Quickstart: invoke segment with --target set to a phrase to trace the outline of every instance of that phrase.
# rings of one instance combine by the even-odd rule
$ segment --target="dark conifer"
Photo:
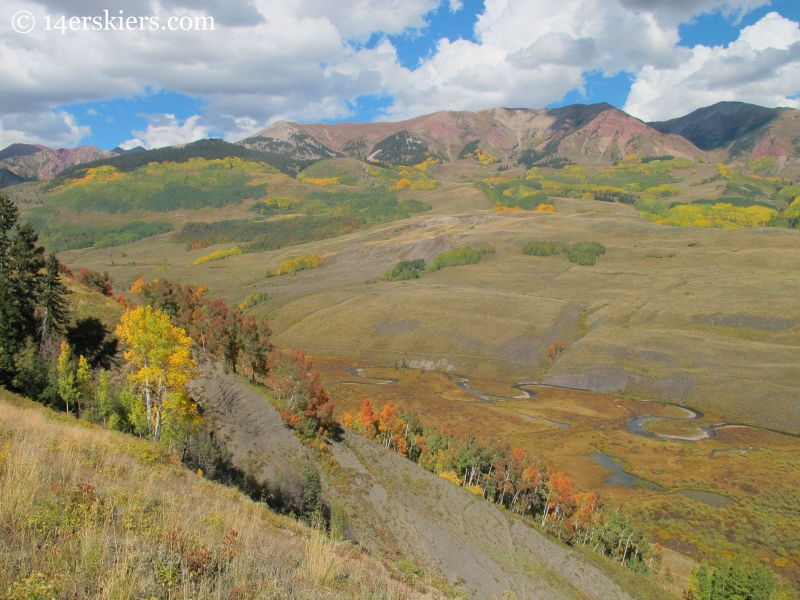
[[[13,379],[14,373],[14,358],[18,345],[18,334],[20,326],[19,317],[15,303],[13,299],[14,295],[12,276],[12,261],[13,230],[17,224],[19,211],[6,195],[0,195],[0,384],[9,387]]]
[[[41,324],[40,331],[42,340],[51,335],[63,333],[67,318],[67,307],[66,296],[71,293],[61,281],[60,276],[59,262],[55,254],[51,252],[46,259],[40,302],[41,316]]]
[[[19,211],[7,195],[0,195],[0,385],[12,387],[16,372],[15,357],[29,338],[35,338],[37,333],[36,309],[41,291],[42,276],[41,272],[44,266],[44,249],[37,245],[38,236],[30,223],[19,224]]]

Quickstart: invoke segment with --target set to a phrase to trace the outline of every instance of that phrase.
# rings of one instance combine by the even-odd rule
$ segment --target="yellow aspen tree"
[[[70,403],[75,401],[78,395],[75,384],[75,375],[72,363],[72,356],[70,347],[65,341],[61,341],[60,352],[57,363],[58,385],[58,391],[61,398],[65,403],[66,407],[66,412],[70,413]]]
[[[91,367],[85,357],[81,355],[79,357],[77,366],[74,377],[77,405],[79,417],[82,412],[86,404],[90,401],[93,394],[93,376]]]
[[[139,388],[145,402],[148,426],[153,440],[160,441],[166,411],[178,420],[182,417],[182,412],[193,411],[195,405],[185,400],[185,386],[198,372],[190,353],[191,339],[183,329],[173,326],[168,315],[149,306],[141,306],[126,312],[115,331],[126,348],[124,356],[133,368],[127,378]]]

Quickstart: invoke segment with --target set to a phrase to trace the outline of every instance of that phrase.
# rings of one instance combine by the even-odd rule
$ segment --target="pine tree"
[[[45,269],[40,300],[41,314],[41,339],[44,340],[47,336],[63,332],[67,317],[67,305],[65,296],[71,293],[61,281],[59,270],[59,263],[54,253],[51,252],[47,257],[45,264]]]
[[[12,261],[11,249],[13,244],[12,232],[17,223],[19,212],[17,208],[9,199],[7,195],[0,195],[0,384],[10,388],[15,372],[15,357],[19,344],[19,319],[15,304],[13,300]]]
[[[29,338],[36,338],[38,331],[36,312],[42,290],[42,272],[45,266],[44,247],[37,246],[38,236],[30,223],[17,223],[16,234],[11,250],[13,263],[13,279],[15,298],[18,308],[22,329],[20,333],[20,343]]]

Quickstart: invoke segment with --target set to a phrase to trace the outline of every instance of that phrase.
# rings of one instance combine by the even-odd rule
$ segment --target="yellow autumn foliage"
[[[411,181],[404,177],[397,181],[398,182],[389,189],[392,191],[399,191],[403,189],[411,187]]]
[[[455,471],[446,471],[438,474],[438,476],[458,486],[462,485],[461,484],[461,480]]]
[[[303,183],[307,183],[323,187],[327,187],[331,185],[335,185],[339,184],[339,177],[319,178],[314,178],[306,177],[301,180]]]
[[[713,205],[703,204],[680,205],[671,208],[666,216],[643,214],[655,222],[665,225],[687,227],[708,227],[728,229],[763,226],[777,215],[777,211],[763,206],[737,207],[727,203],[721,203]]]
[[[535,209],[530,210],[519,207],[496,206],[493,210],[497,212],[514,211],[534,212],[539,213],[556,213],[554,205],[550,204],[543,204],[545,203],[537,205],[539,206]]]
[[[81,179],[69,180],[69,186],[77,186],[86,185],[90,183],[105,183],[124,178],[125,174],[120,172],[113,166],[108,165],[95,168],[88,169],[85,174]]]
[[[565,176],[571,177],[584,180],[588,177],[588,172],[586,168],[578,165],[565,165],[563,168],[563,172]]]
[[[424,162],[413,166],[413,168],[422,171],[427,171],[427,168],[432,165],[439,164],[440,160],[432,157],[428,157]]]
[[[438,180],[426,179],[417,179],[411,182],[410,189],[415,190],[432,190],[437,188],[440,182]]]
[[[664,184],[654,187],[648,188],[646,191],[647,194],[654,197],[676,196],[681,193],[681,190],[675,186]]]
[[[293,198],[282,196],[276,197],[265,199],[264,202],[267,206],[276,206],[283,210],[287,210],[299,204],[300,204],[300,200],[296,198]]]
[[[789,219],[795,219],[800,217],[800,196],[794,200],[786,210],[783,215],[784,218]]]
[[[282,263],[276,274],[278,275],[287,274],[293,274],[299,271],[321,267],[324,263],[324,259],[317,254],[316,253],[305,256],[286,258]]]
[[[220,260],[234,255],[238,255],[242,254],[242,250],[239,248],[229,248],[231,249],[221,250],[215,251],[208,255],[199,258],[193,262],[193,265],[199,265],[209,261]]]

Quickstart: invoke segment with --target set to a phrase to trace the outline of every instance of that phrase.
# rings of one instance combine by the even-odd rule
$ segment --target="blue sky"
[[[148,94],[127,99],[119,98],[102,102],[79,103],[61,107],[75,116],[79,124],[89,126],[93,134],[81,140],[83,144],[95,145],[103,149],[110,150],[133,136],[132,131],[146,129],[148,122],[147,115],[174,114],[176,118],[182,121],[196,114],[203,112],[204,103],[201,98],[194,98],[165,90],[156,91],[150,90]]]
[[[70,115],[73,137],[70,144],[91,144],[107,150],[138,138],[147,139],[149,145],[172,138],[155,136],[148,126],[163,132],[183,127],[182,136],[236,136],[221,123],[237,122],[238,130],[247,131],[243,123],[250,123],[251,129],[282,116],[304,122],[368,121],[410,115],[442,108],[460,108],[448,103],[447,96],[428,102],[416,102],[418,97],[435,96],[438,90],[430,88],[421,92],[418,83],[407,84],[408,90],[392,92],[385,83],[377,93],[345,94],[332,98],[306,97],[301,108],[290,92],[283,99],[283,108],[258,110],[258,95],[248,97],[249,108],[236,107],[242,114],[232,118],[230,106],[243,96],[206,89],[197,95],[185,91],[192,85],[174,86],[175,92],[163,81],[158,85],[144,85],[145,93],[131,97],[118,96],[99,102],[73,102],[53,103],[48,109],[53,114]],[[348,36],[345,27],[338,25],[342,44],[357,54],[376,52],[388,41],[396,53],[395,72],[384,65],[383,81],[402,67],[410,78],[439,51],[440,40],[467,40],[476,44],[483,43],[475,34],[476,22],[485,9],[483,0],[446,0],[422,17],[426,24],[423,28],[407,27],[402,32],[386,34],[381,29],[360,31]],[[566,83],[560,82],[559,93],[538,95],[548,100],[534,106],[536,86],[526,88],[529,92],[512,94],[495,101],[490,93],[486,95],[485,105],[468,105],[471,109],[495,106],[557,107],[575,103],[606,102],[620,108],[632,106],[632,89],[640,74],[636,70],[611,72],[588,64]],[[698,45],[725,47],[738,38],[743,28],[757,23],[772,11],[794,22],[800,22],[800,0],[773,0],[768,4],[738,16],[726,16],[719,11],[700,15],[679,26],[680,46],[691,49]],[[784,99],[800,99],[800,89],[784,92]],[[271,90],[264,88],[264,103],[268,104]],[[0,123],[0,141],[4,141],[2,128],[9,129],[7,123]],[[651,82],[651,97],[658,91],[656,84]],[[184,122],[197,115],[191,126],[184,127]],[[404,111],[397,110],[403,92]],[[697,107],[686,101],[686,113]],[[645,101],[637,103],[647,112]],[[735,94],[724,99],[740,99]],[[322,66],[327,61],[319,60],[315,63]],[[710,7],[713,0],[704,0]],[[744,101],[755,101],[752,96]]]

